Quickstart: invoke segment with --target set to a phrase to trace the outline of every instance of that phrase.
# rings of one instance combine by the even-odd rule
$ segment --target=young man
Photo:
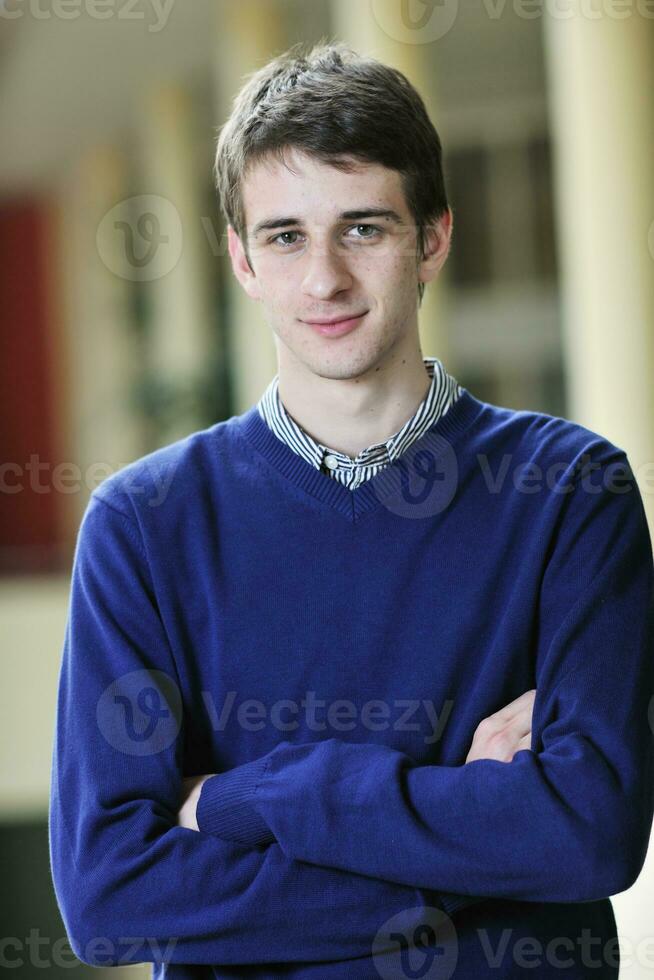
[[[610,896],[632,885],[643,866],[652,820],[653,562],[644,508],[625,452],[600,435],[563,418],[491,405],[460,386],[437,358],[421,356],[416,315],[425,284],[440,273],[450,247],[452,223],[442,176],[440,143],[419,96],[400,73],[338,44],[282,55],[249,78],[218,141],[217,173],[234,273],[250,297],[263,305],[277,345],[279,371],[255,407],[126,466],[94,491],[79,532],[60,680],[50,815],[51,864],[57,895],[74,951],[93,965],[151,961],[155,977],[275,978],[465,977],[617,977],[619,960]]]

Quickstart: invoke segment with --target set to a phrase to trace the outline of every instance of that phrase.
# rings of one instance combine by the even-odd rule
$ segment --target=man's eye
[[[365,234],[354,236],[361,238],[372,238],[381,233],[381,229],[379,227],[369,224],[360,224],[353,226],[353,229],[359,230],[364,229],[372,234]]]
[[[275,244],[279,244],[285,247],[295,244],[295,241],[285,241],[283,242],[279,240],[287,236],[291,236],[299,234],[297,231],[285,231],[273,237],[270,241]]]
[[[373,239],[379,236],[382,232],[380,227],[370,224],[358,224],[348,228],[348,233],[354,230],[362,233],[352,236],[356,239],[361,240]],[[283,248],[289,248],[297,243],[298,231],[293,230],[282,232],[270,239],[271,243],[281,246]]]

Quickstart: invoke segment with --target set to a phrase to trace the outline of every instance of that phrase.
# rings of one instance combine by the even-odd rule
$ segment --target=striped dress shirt
[[[350,489],[354,489],[375,475],[400,456],[450,408],[462,393],[463,388],[445,369],[441,361],[435,357],[423,357],[426,370],[431,379],[431,385],[425,397],[411,418],[394,434],[384,441],[373,445],[363,450],[354,458],[319,443],[305,431],[287,411],[281,400],[278,390],[279,375],[275,375],[259,400],[257,407],[260,415],[276,436],[312,465]]]

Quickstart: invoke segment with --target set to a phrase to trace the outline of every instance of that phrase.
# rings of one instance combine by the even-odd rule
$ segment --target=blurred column
[[[612,440],[627,451],[644,494],[651,530],[654,526],[654,464],[654,423],[654,390],[651,384],[654,356],[654,20],[639,13],[636,5],[610,13],[604,4],[604,13],[555,15],[552,9],[544,18],[554,148],[566,368],[570,417]]]
[[[136,196],[134,246],[148,261],[134,267],[134,277],[144,281],[147,300],[147,353],[158,442],[166,443],[182,437],[206,423],[203,401],[205,386],[211,382],[208,372],[212,350],[212,327],[208,281],[210,250],[202,225],[205,180],[209,179],[196,155],[198,144],[192,101],[182,89],[172,86],[162,86],[150,91],[144,100],[142,121],[141,174],[142,195]]]
[[[287,38],[280,5],[272,0],[239,0],[238,4],[230,0],[220,0],[215,4],[217,45],[215,63],[215,87],[216,127],[220,128],[229,116],[233,99],[244,83],[244,76],[253,72],[287,47]],[[249,298],[229,268],[226,276],[229,314],[229,347],[235,412],[240,413],[255,403],[277,370],[277,361],[274,335],[264,316],[262,305]],[[224,261],[229,264],[225,232],[223,243]],[[224,223],[221,214],[219,220],[221,229]]]
[[[397,0],[372,0],[368,2],[353,0],[332,0],[332,23],[335,37],[351,45],[359,54],[373,57],[401,71],[417,89],[424,101],[431,120],[438,131],[438,118],[434,76],[432,65],[436,42],[446,26],[439,11],[419,4],[424,15],[416,17],[415,21],[408,19],[411,13]],[[419,314],[419,324],[424,356],[437,356],[451,372],[455,373],[448,345],[446,301],[447,297],[443,277],[447,264],[436,279],[427,284]]]
[[[129,281],[120,274],[120,247],[116,238],[106,240],[104,247],[98,247],[98,232],[109,213],[126,195],[126,163],[120,153],[112,147],[98,147],[85,155],[61,192],[59,200],[59,243],[64,287],[62,291],[70,390],[66,407],[69,419],[72,460],[81,469],[81,492],[71,494],[76,525],[92,489],[105,477],[142,453],[142,432],[131,399],[138,370],[131,319]]]

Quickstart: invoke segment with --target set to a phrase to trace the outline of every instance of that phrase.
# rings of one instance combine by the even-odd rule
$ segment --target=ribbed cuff
[[[196,809],[196,818],[200,832],[252,846],[274,842],[275,838],[265,822],[253,806],[256,790],[269,764],[269,757],[265,757],[243,764],[225,772],[212,776],[203,783]]]

